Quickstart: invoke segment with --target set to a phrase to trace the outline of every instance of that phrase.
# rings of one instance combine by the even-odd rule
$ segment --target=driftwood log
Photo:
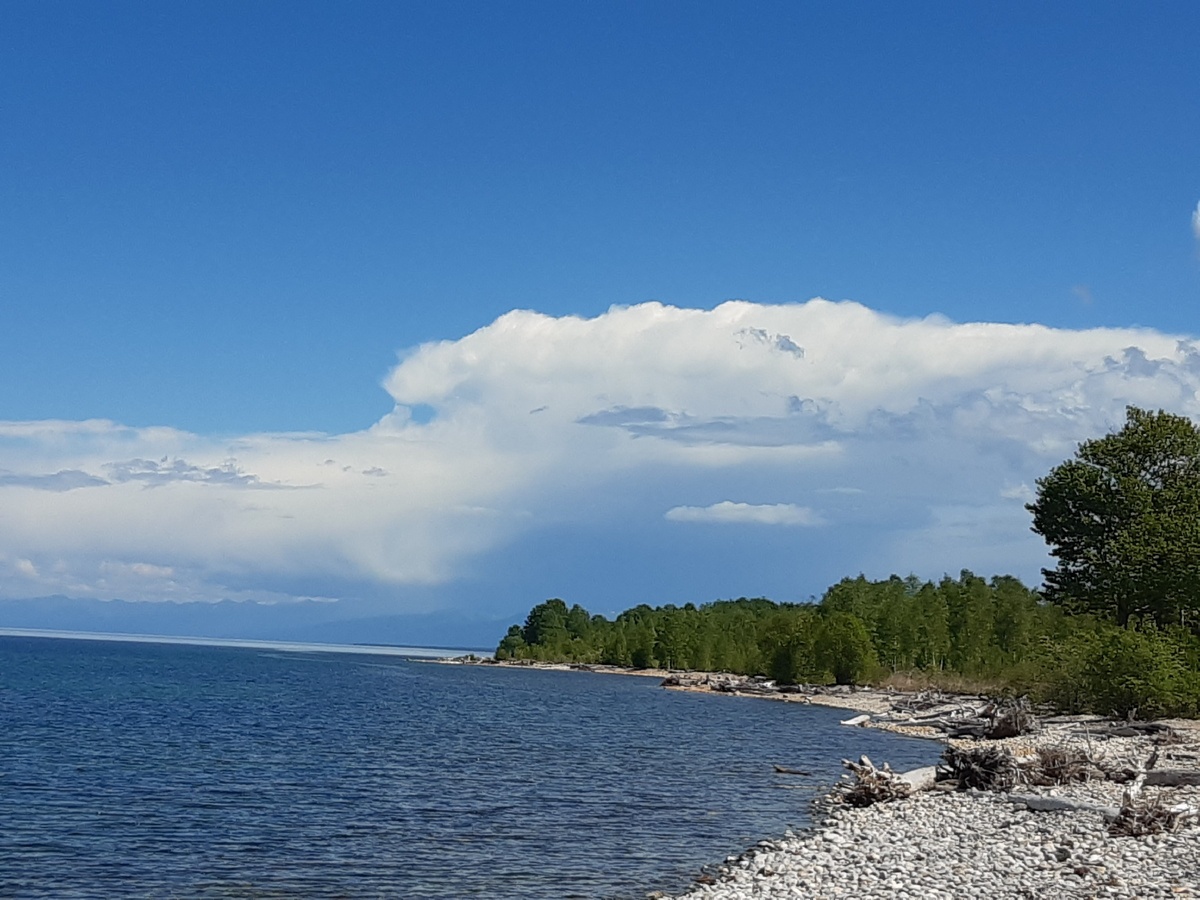
[[[948,708],[944,701],[935,712],[919,715],[910,714],[901,720],[907,725],[929,727],[943,732],[952,738],[971,738],[1002,739],[1031,733],[1037,730],[1038,722],[1026,698],[992,701],[983,701],[973,704],[964,703]],[[910,712],[902,705],[898,704],[892,708],[898,712]]]
[[[1200,786],[1200,771],[1175,769],[1156,769],[1145,774],[1144,786],[1151,787],[1167,787]]]
[[[1086,800],[1014,792],[1014,788],[1022,784],[1041,785],[1064,784],[1070,781],[1103,778],[1129,771],[1124,769],[1107,772],[1087,753],[1079,749],[1042,747],[1032,756],[1019,760],[1005,749],[984,746],[971,748],[947,747],[939,773],[940,777],[956,779],[960,787],[1005,792],[1010,801],[1034,811],[1081,811],[1101,813],[1109,823],[1110,834],[1134,836],[1174,831],[1200,821],[1200,809],[1187,803],[1169,804],[1159,796],[1147,799],[1142,790],[1149,786],[1170,787],[1200,784],[1200,771],[1155,768],[1160,754],[1157,747],[1145,761],[1138,764],[1123,793],[1121,806],[1113,807]]]
[[[1083,734],[1095,738],[1127,738],[1148,737],[1157,744],[1176,744],[1182,742],[1182,738],[1171,726],[1158,722],[1135,722],[1127,721],[1118,723],[1104,722],[1097,724],[1088,723],[1076,733]]]
[[[1115,818],[1120,810],[1116,807],[1108,806],[1090,801],[1051,796],[1013,793],[1008,793],[1007,798],[1010,802],[1036,812],[1068,811],[1099,812],[1108,820]]]
[[[842,760],[848,772],[834,797],[845,804],[858,807],[903,799],[915,793],[941,786],[1003,792],[1009,801],[1035,812],[1078,811],[1102,814],[1113,836],[1136,836],[1169,832],[1200,823],[1200,808],[1190,803],[1170,803],[1160,791],[1147,796],[1145,789],[1200,785],[1200,770],[1157,767],[1161,751],[1171,755],[1171,750],[1157,746],[1143,762],[1106,761],[1102,754],[1094,755],[1090,741],[1086,747],[1059,745],[1042,746],[1019,758],[1008,747],[986,744],[967,747],[946,746],[940,765],[901,773],[894,772],[886,763],[879,768],[865,755],[856,762]],[[1101,778],[1126,784],[1120,806],[1110,806],[1090,800],[1018,792],[1025,785],[1051,786]],[[1168,733],[1164,728],[1138,730],[1143,737]],[[1177,758],[1192,758],[1187,753]]]
[[[779,774],[795,775],[800,776],[811,776],[812,772],[804,770],[783,766],[776,764],[774,767],[774,771]]]
[[[1121,807],[1112,818],[1109,827],[1110,834],[1134,836],[1178,831],[1181,827],[1200,821],[1200,809],[1186,803],[1167,805],[1160,795],[1146,800],[1142,795],[1143,788],[1150,784],[1159,753],[1157,747],[1138,768],[1136,776],[1124,790]],[[1161,770],[1166,778],[1155,778],[1156,782],[1171,786],[1200,783],[1200,778],[1193,780],[1190,776],[1200,774],[1175,770]]]
[[[1008,748],[987,745],[964,747],[950,745],[943,752],[939,773],[943,780],[957,782],[960,787],[994,791],[1010,791],[1021,785],[1054,786],[1086,781],[1111,779],[1111,775],[1089,751],[1082,748],[1050,745],[1039,747],[1030,755],[1017,757]]]
[[[957,782],[960,788],[990,791],[1009,791],[1021,780],[1016,758],[1006,748],[989,746],[964,748],[951,745],[943,751],[940,769],[941,779]]]
[[[1106,779],[1107,775],[1097,759],[1093,757],[1091,750],[1075,747],[1050,745],[1037,747],[1032,757],[1022,760],[1021,775],[1023,782],[1043,786],[1064,785],[1072,783]]]
[[[986,703],[985,698],[976,696],[948,695],[936,690],[926,690],[911,694],[904,695],[891,706],[895,711],[911,714],[936,709],[941,709],[953,704],[958,704],[965,708],[967,704],[977,704]]]
[[[1015,700],[1005,700],[987,704],[976,717],[957,723],[948,730],[951,737],[970,737],[990,739],[1005,739],[1031,733],[1037,729],[1037,722],[1026,697]]]
[[[887,763],[877,768],[865,754],[856,762],[843,759],[843,765],[853,777],[853,783],[844,783],[838,797],[841,801],[857,808],[905,798],[916,792],[931,789],[936,782],[936,767],[925,767],[903,773],[893,772]]]

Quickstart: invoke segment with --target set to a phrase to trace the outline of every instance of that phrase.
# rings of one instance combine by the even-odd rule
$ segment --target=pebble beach
[[[1035,812],[1010,802],[1004,795],[979,792],[947,793],[933,792],[863,809],[837,809],[812,833],[764,842],[722,866],[715,883],[699,885],[675,900],[783,900],[787,898],[830,898],[952,900],[959,898],[1135,898],[1200,896],[1200,842],[1195,831],[1134,838],[1110,836],[1100,813],[1066,812]]]
[[[1093,780],[1048,788],[1025,786],[1011,792],[933,790],[859,809],[831,801],[818,826],[809,832],[761,842],[737,858],[731,858],[676,900],[781,900],[785,898],[829,898],[951,900],[961,898],[1157,898],[1200,897],[1200,827],[1138,837],[1114,836],[1100,808],[1120,806],[1124,786],[1110,781]],[[1015,754],[1026,754],[1040,746],[1084,747],[1092,757],[1133,762],[1147,757],[1155,748],[1149,737],[1100,737],[1082,722],[1043,726],[1037,733],[991,744],[1008,746]],[[892,698],[880,691],[809,699],[881,717],[861,724],[905,732],[905,725],[884,714]],[[1199,723],[1175,721],[1176,744],[1163,749],[1164,763],[1176,768],[1200,768]],[[1142,797],[1200,807],[1200,787],[1146,788]],[[1097,809],[1036,809],[1061,805],[1060,800]]]

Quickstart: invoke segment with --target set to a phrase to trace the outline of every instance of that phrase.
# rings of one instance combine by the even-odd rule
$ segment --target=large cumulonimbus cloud
[[[447,583],[483,556],[543,532],[548,524],[604,523],[613,515],[665,529],[684,546],[697,534],[787,526],[798,548],[820,533],[839,535],[847,569],[956,570],[961,563],[1034,574],[1044,555],[1022,510],[1036,477],[1072,452],[1077,442],[1120,424],[1126,403],[1199,415],[1200,351],[1192,340],[1142,329],[1057,330],[1041,326],[894,319],[854,303],[813,302],[772,306],[730,301],[708,312],[646,303],[587,319],[514,311],[461,340],[425,344],[405,354],[385,381],[396,409],[370,428],[350,434],[256,434],[221,441],[164,427],[135,429],[104,421],[0,423],[0,591],[6,596],[70,595],[146,599],[241,599],[270,601],[390,585]]]

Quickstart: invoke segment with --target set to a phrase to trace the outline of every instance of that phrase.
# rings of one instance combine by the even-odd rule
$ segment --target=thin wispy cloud
[[[24,474],[0,473],[0,487],[11,486],[27,487],[39,490],[52,491],[66,491],[89,487],[96,487],[109,484],[108,480],[77,470],[61,470],[53,473],[37,474]]]
[[[270,488],[279,486],[262,482],[257,476],[241,471],[235,461],[227,460],[218,465],[198,466],[181,459],[169,459],[165,457],[160,460],[135,459],[106,465],[105,469],[113,483],[136,482],[152,487],[178,482],[204,483],[232,487],[249,487]]]
[[[735,539],[739,525],[812,526],[793,528],[797,549],[835,534],[841,543],[822,551],[848,573],[883,564],[935,574],[994,559],[999,540],[1012,571],[1035,576],[1046,555],[1012,486],[1031,484],[1084,440],[1121,423],[1126,403],[1200,416],[1200,350],[1193,339],[1146,329],[1065,330],[1040,326],[893,318],[854,303],[813,302],[770,306],[736,300],[708,311],[642,303],[588,319],[515,311],[461,339],[426,344],[406,351],[385,381],[396,407],[367,430],[342,434],[254,434],[218,439],[166,427],[134,428],[111,422],[0,422],[0,592],[10,596],[73,595],[146,599],[283,601],[293,597],[446,585],[511,548],[577,529],[660,529],[685,552],[696,532],[680,523],[721,523],[720,535]],[[618,504],[621,526],[603,519]],[[709,506],[695,498],[730,498]]]
[[[691,523],[776,525],[791,526],[812,526],[822,524],[822,518],[811,509],[793,504],[750,504],[742,502],[723,501],[706,507],[678,506],[667,511],[664,516],[669,521]]]

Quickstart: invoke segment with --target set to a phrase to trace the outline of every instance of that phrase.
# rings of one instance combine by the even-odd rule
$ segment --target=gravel
[[[772,898],[913,898],[936,900],[955,898],[1139,898],[1200,896],[1200,837],[1195,830],[1137,838],[1111,837],[1100,814],[1075,812],[1036,813],[1012,804],[1004,795],[974,792],[954,793],[933,792],[864,809],[838,809],[816,832],[763,843],[721,867],[716,884],[700,885],[683,896],[690,900],[768,900]]]
[[[761,843],[739,857],[727,859],[710,877],[713,883],[699,884],[674,900],[782,900],[786,898],[827,898],[943,900],[962,898],[1200,898],[1200,828],[1190,826],[1178,832],[1141,837],[1112,837],[1100,812],[1080,810],[1037,812],[1001,793],[933,791],[859,810],[835,804],[820,825],[810,832]],[[1021,794],[1038,794],[1119,806],[1122,786],[1096,781],[1054,788],[1019,788]],[[1200,805],[1200,789],[1192,788],[1145,789],[1146,798],[1158,790],[1173,803]],[[1104,749],[1115,755],[1144,758],[1149,741],[1114,741]],[[1023,743],[1064,742],[1062,730]]]

